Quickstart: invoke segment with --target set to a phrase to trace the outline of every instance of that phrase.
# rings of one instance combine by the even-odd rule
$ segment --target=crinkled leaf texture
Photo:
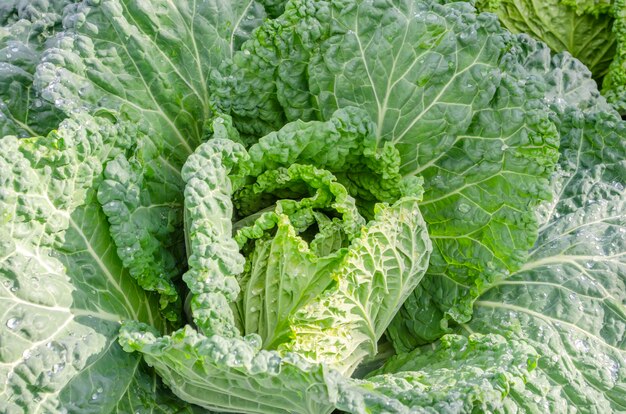
[[[145,290],[158,292],[160,296],[160,306],[167,319],[175,322],[180,318],[181,298],[173,282],[181,275],[186,256],[184,251],[182,199],[182,181],[179,171],[159,159],[160,156],[148,140],[144,140],[138,144],[143,145],[130,160],[123,154],[119,154],[112,160],[107,163],[104,173],[105,179],[99,187],[97,195],[110,224],[110,231],[117,247],[117,253],[125,267]]]
[[[45,52],[45,62],[38,67],[36,83],[46,98],[65,111],[86,107],[93,111],[100,109],[120,112],[133,121],[151,126],[154,144],[165,149],[167,159],[179,168],[202,140],[204,125],[213,113],[209,100],[212,91],[207,89],[207,78],[223,59],[231,56],[252,29],[264,16],[263,7],[253,1],[247,2],[216,0],[192,2],[173,2],[162,0],[147,2],[139,0],[103,0],[80,2],[66,11],[65,30],[55,41],[55,45]]]
[[[464,328],[470,332],[497,332],[535,347],[540,356],[538,367],[530,378],[525,393],[511,395],[511,404],[530,412],[566,413],[575,410],[592,413],[619,412],[626,410],[626,232],[626,126],[618,117],[609,114],[583,115],[573,111],[563,119],[561,157],[557,172],[553,178],[554,200],[542,209],[540,235],[528,261],[521,270],[484,293],[475,304],[474,317]]]
[[[136,123],[145,133],[127,153],[119,154],[107,164],[104,184],[99,188],[98,198],[110,223],[110,231],[123,265],[144,289],[160,293],[160,307],[166,319],[180,323],[182,302],[176,283],[185,268],[182,198],[183,188],[180,170],[186,159],[211,131],[210,121],[214,114],[207,79],[223,60],[230,57],[265,15],[263,6],[254,1],[245,2],[217,0],[190,2],[123,0],[84,1],[65,8],[64,31],[54,38],[37,69],[35,84],[45,98],[67,114],[83,109],[91,113],[113,114]]]
[[[436,344],[419,348],[411,352],[393,357],[378,371],[365,380],[344,381],[340,386],[339,408],[350,413],[396,413],[400,414],[498,412],[506,412],[508,394],[524,391],[526,379],[536,366],[538,354],[532,347],[522,341],[510,340],[495,334],[485,335],[475,334],[467,338],[459,335],[446,335]]]
[[[407,351],[419,344],[432,341],[446,332],[449,321],[464,322],[470,318],[472,302],[484,287],[505,277],[524,263],[527,251],[536,239],[537,224],[532,209],[550,196],[547,180],[557,159],[558,134],[542,99],[547,86],[544,78],[526,70],[510,47],[514,37],[500,28],[494,15],[478,14],[468,3],[438,4],[414,0],[360,1],[323,1],[297,0],[287,3],[284,15],[261,26],[235,56],[230,88],[216,90],[238,125],[271,128],[287,119],[330,119],[338,108],[358,107],[366,111],[374,123],[373,132],[376,149],[391,144],[400,153],[399,174],[405,177],[424,176],[424,201],[420,205],[434,245],[429,273],[389,330],[397,349]]]
[[[445,331],[448,320],[461,322],[470,319],[472,301],[484,287],[504,277],[524,262],[526,250],[534,243],[537,229],[532,208],[549,197],[547,181],[557,156],[558,136],[541,102],[543,80],[529,76],[525,69],[507,57],[509,35],[501,31],[492,16],[477,14],[466,4],[436,5],[413,1],[377,2],[366,1],[354,5],[334,20],[332,36],[322,44],[309,67],[311,88],[323,118],[336,107],[359,105],[366,109],[376,124],[377,143],[392,142],[401,154],[400,172],[404,175],[423,175],[425,188],[424,201],[419,205],[435,247],[426,278],[407,302],[389,332],[398,350],[410,350],[417,344],[434,340]],[[353,75],[347,76],[344,67],[349,67]]]
[[[509,39],[510,52],[506,59],[511,59],[524,67],[529,75],[544,79],[546,84],[544,91],[543,101],[549,106],[551,110],[560,116],[571,107],[586,113],[597,112],[614,112],[613,108],[601,94],[588,68],[568,52],[554,54],[547,45],[525,34],[520,34]]]
[[[51,38],[62,28],[63,9],[72,0],[42,0],[33,2],[16,0],[5,0],[0,6],[0,64],[0,136],[11,135],[26,137],[44,135],[57,127],[64,114],[51,103],[44,100],[33,84],[36,67],[40,62],[43,53],[52,42]]]
[[[167,326],[156,311],[156,301],[139,287],[125,270],[115,253],[108,230],[108,223],[96,199],[96,190],[102,179],[103,161],[126,150],[138,133],[133,126],[78,114],[75,119],[68,119],[47,137],[20,139],[9,135],[0,140],[0,303],[3,310],[0,331],[0,411],[5,413],[120,412],[178,412],[187,406],[169,394],[152,371],[138,358],[123,352],[116,340],[121,319],[141,320],[165,332]]]
[[[481,295],[475,303],[473,319],[460,326],[457,333],[467,336],[464,340],[455,335],[446,335],[436,342],[390,359],[380,370],[365,380],[343,382],[337,406],[349,412],[388,413],[471,413],[475,412],[592,413],[623,412],[626,408],[626,344],[624,334],[626,327],[626,208],[625,200],[626,168],[626,125],[613,113],[583,113],[571,108],[564,111],[561,120],[562,141],[559,165],[551,181],[554,198],[539,209],[539,238],[526,264],[509,278],[496,284]]]
[[[337,396],[337,382],[346,379],[364,357],[376,354],[377,342],[402,303],[423,277],[432,247],[418,206],[420,190],[416,184],[406,189],[408,193],[393,204],[377,204],[368,222],[361,216],[352,197],[330,172],[305,163],[318,150],[303,144],[308,139],[312,144],[317,136],[309,131],[330,130],[332,122],[296,124],[303,131],[298,141],[281,140],[281,133],[267,137],[248,151],[231,140],[215,138],[200,146],[184,165],[186,229],[190,270],[183,276],[192,294],[190,305],[197,331],[189,327],[160,338],[146,325],[132,323],[124,325],[120,339],[126,350],[140,351],[179,397],[207,408],[238,412],[281,412],[324,413],[333,410]],[[274,204],[238,228],[233,238],[234,201],[240,195],[247,199],[251,192],[271,194]],[[280,190],[309,189],[295,199],[275,199]],[[291,156],[289,167],[276,166],[280,155],[272,161],[271,153]],[[292,124],[281,131],[288,132],[295,128]],[[343,163],[328,158],[326,164]],[[351,157],[345,152],[338,159]],[[275,151],[281,147],[292,152]]]

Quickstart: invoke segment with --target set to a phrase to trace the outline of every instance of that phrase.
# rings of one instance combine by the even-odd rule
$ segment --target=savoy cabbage
[[[180,0],[13,0],[0,5],[0,376],[0,413],[142,413],[221,412],[250,413],[434,413],[507,412],[602,413],[626,411],[626,125],[612,106],[622,98],[599,92],[592,76],[619,84],[621,42],[610,35],[589,41],[617,54],[577,55],[594,73],[568,53],[552,54],[550,35],[509,24],[522,2],[490,2],[497,15],[478,12],[471,3],[428,0]],[[621,33],[623,21],[617,1],[595,4],[598,12],[611,14],[612,31]],[[545,6],[557,14],[568,5]]]

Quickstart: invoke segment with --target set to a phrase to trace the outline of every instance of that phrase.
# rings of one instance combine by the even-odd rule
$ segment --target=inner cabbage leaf
[[[273,135],[248,150],[231,140],[216,137],[199,147],[184,165],[186,230],[190,270],[183,276],[191,292],[190,308],[197,331],[189,326],[168,336],[159,337],[148,326],[130,322],[124,325],[120,339],[126,350],[140,351],[180,398],[211,409],[244,412],[330,412],[334,406],[335,393],[332,383],[349,375],[365,357],[375,355],[378,342],[397,310],[423,277],[432,247],[418,205],[421,191],[416,183],[406,188],[407,193],[394,203],[374,205],[369,221],[364,218],[347,190],[333,174],[316,166],[297,163],[308,159],[304,139],[292,146],[290,167],[258,168],[253,154],[265,151],[271,155],[282,141]],[[251,193],[266,194],[271,205],[233,231],[233,219],[240,213],[234,208],[239,197],[248,200]],[[275,198],[284,190],[300,196],[296,198]],[[313,143],[317,135],[301,134]],[[325,124],[316,122],[302,127],[319,126]],[[263,181],[270,174],[274,181]],[[277,386],[284,392],[273,393]]]

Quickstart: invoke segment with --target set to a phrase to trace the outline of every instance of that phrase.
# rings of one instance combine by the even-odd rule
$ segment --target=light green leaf
[[[347,195],[345,188],[335,182],[335,177],[327,171],[308,165],[292,164],[288,169],[271,170],[260,176],[254,188],[258,192],[270,190],[274,187],[292,187],[300,180],[315,190],[315,195],[298,201],[290,200],[277,200],[275,210],[262,213],[251,226],[239,229],[234,237],[240,247],[251,252],[244,271],[239,280],[243,293],[237,303],[239,314],[238,320],[244,334],[259,334],[265,349],[275,349],[280,345],[292,339],[291,323],[295,313],[335,283],[335,278],[329,277],[341,263],[347,252],[343,243],[322,255],[320,251],[328,250],[327,239],[349,240],[357,236],[365,222],[358,212],[353,199]],[[259,185],[262,178],[270,172],[277,172],[282,180],[268,179],[266,185]],[[312,237],[306,231],[318,224],[319,233],[315,234],[309,245],[303,237]],[[330,219],[320,211],[334,210],[342,215],[341,219]],[[330,232],[323,231],[325,223]]]
[[[276,351],[259,350],[261,344],[256,337],[240,338],[226,338],[219,336],[204,336],[188,326],[165,337],[160,337],[145,325],[128,323],[123,325],[120,337],[121,343],[127,351],[139,351],[150,365],[154,367],[164,381],[181,399],[217,412],[252,413],[269,412],[279,414],[299,413],[304,414],[329,414],[333,409],[334,383],[341,378],[339,373],[322,364],[314,364],[295,354],[281,355]]]
[[[405,197],[390,207],[378,204],[375,217],[362,231],[360,237],[353,240],[344,259],[331,275],[335,283],[316,298],[301,308],[291,321],[293,340],[283,345],[282,349],[294,352],[316,361],[325,361],[349,376],[364,358],[376,354],[378,341],[396,313],[408,296],[420,282],[425,272],[432,247],[418,208],[418,200],[413,197]]]
[[[254,1],[231,2],[222,0],[173,2],[165,0],[154,1],[132,0],[91,0],[72,7],[65,19],[66,30],[55,42],[55,46],[45,53],[45,62],[38,67],[36,85],[42,92],[44,97],[66,112],[85,107],[92,112],[102,109],[121,112],[130,119],[150,128],[153,143],[164,150],[164,157],[179,169],[203,138],[205,124],[213,114],[207,79],[225,58],[229,58],[264,16],[263,7]]]
[[[340,387],[339,408],[352,413],[470,413],[479,412],[500,413],[509,412],[506,398],[509,394],[524,391],[526,378],[536,365],[538,356],[534,349],[523,342],[506,339],[499,335],[476,335],[467,338],[457,335],[445,335],[439,342],[390,359],[381,370],[375,372],[366,380],[346,380]]]
[[[177,321],[181,315],[181,300],[173,281],[182,274],[182,264],[185,260],[183,226],[182,195],[180,191],[182,180],[179,171],[169,168],[169,164],[157,158],[147,150],[139,153],[129,161],[123,154],[108,162],[105,171],[105,179],[98,189],[98,200],[101,204],[110,224],[110,231],[116,246],[118,255],[129,272],[145,290],[159,292],[161,296],[160,305],[166,317],[172,321]]]
[[[102,179],[103,161],[128,147],[137,130],[123,123],[113,124],[103,119],[81,115],[74,119],[69,119],[47,137],[23,139],[9,136],[0,139],[0,279],[0,377],[7,379],[0,386],[0,411],[10,413],[111,412],[122,399],[135,400],[135,383],[142,388],[158,389],[158,380],[143,367],[140,360],[123,352],[116,341],[121,319],[142,320],[164,331],[167,326],[155,311],[156,303],[130,277],[115,254],[106,219],[96,199],[96,190]],[[143,402],[150,406],[152,397]],[[144,406],[136,401],[137,410]]]
[[[51,42],[51,38],[61,29],[62,10],[71,0],[46,0],[34,2],[6,0],[0,6],[0,57],[0,136],[11,135],[26,137],[46,134],[56,127],[63,117],[62,112],[54,108],[52,104],[44,100],[33,84],[36,67],[41,61],[42,55]]]
[[[531,394],[512,396],[513,402],[529,411],[563,413],[575,410],[582,412],[620,412],[626,410],[626,289],[626,208],[624,187],[626,183],[626,125],[617,117],[610,115],[583,116],[575,113],[565,122],[559,170],[554,178],[555,203],[545,206],[539,238],[527,263],[508,279],[497,284],[482,295],[476,303],[472,321],[462,327],[471,332],[497,332],[528,343],[538,351],[541,357],[535,376],[529,380]],[[534,404],[534,395],[543,404]]]

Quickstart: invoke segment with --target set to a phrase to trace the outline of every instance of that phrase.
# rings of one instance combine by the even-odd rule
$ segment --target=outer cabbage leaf
[[[150,2],[131,0],[83,1],[66,9],[65,31],[55,39],[54,46],[46,51],[43,63],[38,67],[36,84],[45,98],[67,113],[80,109],[93,113],[110,112],[136,123],[145,133],[143,140],[136,143],[136,148],[110,162],[105,171],[106,180],[97,194],[111,225],[111,234],[124,265],[145,290],[160,292],[162,313],[173,322],[181,317],[181,301],[175,283],[183,271],[184,249],[181,166],[196,146],[214,131],[210,123],[214,115],[207,79],[223,60],[229,58],[265,15],[262,6],[256,2],[231,2],[215,0],[202,2]]]
[[[187,157],[201,141],[205,122],[209,121],[212,112],[207,85],[207,78],[223,59],[230,56],[251,29],[264,15],[262,6],[254,2],[229,2],[217,0],[202,2],[171,2],[167,1],[147,2],[136,0],[97,0],[80,3],[67,12],[65,33],[56,40],[56,46],[45,53],[45,61],[37,70],[37,84],[46,98],[65,111],[86,106],[91,112],[102,108],[121,112],[130,119],[151,127],[154,134],[151,138],[154,144],[165,149],[165,157],[179,169]]]
[[[511,48],[508,58],[516,61],[526,69],[532,75],[544,79],[547,85],[544,91],[544,102],[548,104],[551,110],[560,115],[570,108],[575,108],[584,112],[613,112],[612,107],[600,93],[597,85],[588,68],[568,52],[554,54],[546,44],[532,38],[525,34],[521,34],[511,38],[509,43]]]
[[[529,260],[522,269],[484,293],[475,304],[474,317],[464,328],[470,332],[497,332],[516,340],[524,341],[536,348],[541,357],[535,375],[529,381],[529,393],[511,397],[511,403],[517,405],[519,410],[561,413],[576,411],[592,413],[619,412],[626,410],[626,293],[626,200],[624,188],[626,181],[626,125],[613,115],[582,116],[575,112],[564,120],[560,167],[553,180],[555,201],[546,205],[541,216],[543,224],[537,244],[533,249]]]
[[[438,342],[392,358],[369,379],[344,383],[338,406],[349,412],[440,412],[469,413],[477,410],[490,412],[587,413],[621,412],[625,410],[626,305],[626,211],[624,186],[626,179],[626,125],[614,114],[584,114],[571,108],[562,115],[562,154],[557,171],[552,177],[553,201],[545,203],[540,210],[540,235],[528,262],[517,272],[487,290],[474,305],[474,316],[470,322],[462,325],[458,332],[467,335],[467,341],[446,335]],[[526,357],[526,362],[511,357]]]
[[[506,280],[499,282],[476,301],[473,319],[458,331],[468,335],[468,343],[458,342],[461,352],[454,356],[446,355],[441,359],[430,354],[432,347],[437,350],[448,347],[449,336],[443,336],[442,341],[390,359],[380,371],[388,374],[347,386],[345,399],[352,412],[472,412],[477,409],[492,412],[619,412],[624,410],[624,329],[626,322],[625,216],[624,191],[626,165],[624,161],[626,153],[625,126],[614,113],[584,114],[573,108],[564,109],[561,120],[562,142],[560,163],[552,179],[553,201],[545,203],[539,211],[540,236],[528,263]],[[529,350],[533,349],[531,362],[538,360],[536,369],[524,372],[519,364],[505,369],[505,376],[498,375],[502,363],[511,359],[491,356],[490,352]],[[489,349],[477,349],[471,344],[482,334],[503,334],[508,340],[488,344]],[[449,370],[452,361],[460,361],[464,368]],[[440,362],[445,370],[433,374]],[[484,374],[496,381],[486,383]],[[424,366],[425,372],[411,372]],[[508,377],[512,372],[519,375],[513,378]],[[502,382],[506,377],[514,381]]]
[[[160,305],[165,316],[174,322],[180,318],[181,300],[174,282],[182,273],[186,257],[184,250],[182,202],[182,181],[179,171],[172,168],[170,164],[159,159],[159,154],[152,153],[149,141],[145,141],[142,149],[129,161],[123,153],[107,163],[105,171],[105,179],[98,189],[98,198],[109,220],[111,233],[117,247],[117,253],[124,265],[143,288],[149,291],[158,291],[161,296]]]
[[[525,33],[545,43],[555,52],[567,51],[582,62],[589,68],[597,80],[601,80],[607,72],[616,52],[616,38],[612,30],[614,20],[611,15],[611,1],[589,2],[582,2],[574,6],[574,1],[552,0],[544,0],[537,2],[522,0],[479,0],[477,4],[478,10],[496,13],[501,23],[513,33]]]
[[[485,412],[507,412],[507,395],[524,392],[526,379],[537,363],[538,354],[532,347],[521,341],[508,340],[498,335],[475,335],[466,338],[458,335],[446,335],[436,344],[419,348],[409,353],[396,356],[365,380],[345,380],[339,387],[338,408],[353,413],[462,413]]]
[[[0,135],[14,135],[25,137],[48,133],[51,129],[55,128],[63,117],[62,112],[54,108],[53,104],[45,101],[34,87],[33,83],[36,66],[40,63],[42,54],[51,42],[50,38],[61,28],[62,10],[71,0],[54,1],[40,0],[35,2],[25,1],[5,1],[0,7],[0,21],[2,25],[0,32]]]
[[[331,412],[336,394],[332,384],[351,372],[365,356],[375,354],[377,342],[401,303],[420,281],[426,267],[431,248],[416,196],[407,196],[392,205],[377,205],[371,222],[344,232],[351,242],[344,247],[342,242],[328,256],[317,256],[316,252],[329,252],[325,243],[306,242],[303,238],[307,220],[330,208],[342,213],[347,222],[358,223],[354,201],[329,172],[307,165],[294,164],[285,171],[280,185],[288,188],[299,181],[319,190],[299,200],[278,200],[274,208],[263,213],[249,226],[243,226],[232,238],[233,193],[256,176],[247,174],[255,168],[243,147],[229,140],[214,139],[199,147],[182,169],[186,183],[185,201],[190,270],[183,276],[192,293],[191,311],[199,333],[188,327],[162,339],[144,325],[126,324],[121,339],[124,349],[141,351],[178,396],[210,409],[244,412]],[[257,310],[244,305],[242,315],[236,315],[240,284],[249,300],[258,300]],[[266,310],[262,321],[255,315],[261,306]],[[238,251],[249,248],[247,261]],[[255,270],[241,276],[246,266]],[[259,182],[270,170],[258,175]],[[263,150],[252,147],[249,154]],[[265,286],[257,286],[256,280],[265,282]],[[269,332],[262,338],[256,333]],[[244,327],[244,337],[237,327]],[[275,394],[276,386],[284,392]],[[294,286],[305,289],[296,292]]]
[[[69,119],[47,137],[22,139],[10,136],[0,139],[0,305],[2,312],[0,335],[0,377],[5,379],[0,387],[0,411],[8,413],[127,412],[129,407],[139,411],[175,412],[186,407],[182,402],[168,405],[167,401],[172,399],[152,372],[137,358],[122,351],[117,342],[119,322],[124,319],[138,319],[165,331],[166,325],[156,312],[156,301],[144,292],[125,271],[112,246],[106,219],[96,199],[95,192],[102,179],[103,161],[127,148],[138,132],[128,125],[80,115],[75,119]]]

